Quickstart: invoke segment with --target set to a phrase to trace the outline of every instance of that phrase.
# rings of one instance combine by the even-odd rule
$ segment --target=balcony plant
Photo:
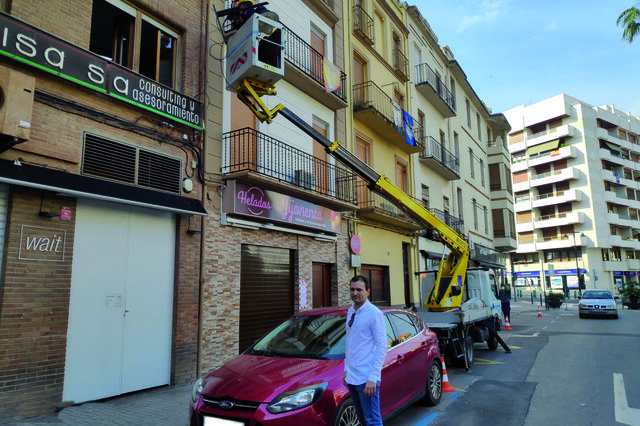
[[[631,281],[624,283],[619,295],[622,295],[623,305],[628,307],[630,309],[640,309],[640,284],[636,281]]]
[[[550,308],[559,308],[562,304],[565,297],[564,293],[560,292],[550,292],[547,296],[547,302]]]

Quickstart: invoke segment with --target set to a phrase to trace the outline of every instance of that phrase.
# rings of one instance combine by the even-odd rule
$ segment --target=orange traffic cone
[[[446,369],[445,361],[443,356],[441,356],[442,367],[443,375],[443,383],[442,392],[450,392],[456,390],[450,386]]]
[[[542,317],[541,307],[539,305],[538,309],[538,313],[537,317]]]
[[[505,323],[505,330],[512,330],[512,328],[510,326],[509,318],[507,315],[505,318],[506,325]]]

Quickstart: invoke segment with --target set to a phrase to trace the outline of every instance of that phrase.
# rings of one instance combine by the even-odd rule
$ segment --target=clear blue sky
[[[640,37],[630,44],[622,39],[623,28],[616,25],[616,20],[622,11],[636,4],[638,0],[537,0],[533,1],[513,0],[407,0],[408,4],[417,6],[437,36],[440,46],[449,46],[477,94],[495,114],[523,104],[527,105],[563,93],[595,106],[614,104],[616,108],[640,117]]]

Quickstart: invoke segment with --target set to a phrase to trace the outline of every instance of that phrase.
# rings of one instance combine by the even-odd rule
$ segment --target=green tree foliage
[[[634,40],[634,38],[640,34],[640,8],[639,10],[636,3],[636,6],[627,9],[621,13],[616,22],[618,26],[624,26],[623,34],[622,38],[630,43]]]

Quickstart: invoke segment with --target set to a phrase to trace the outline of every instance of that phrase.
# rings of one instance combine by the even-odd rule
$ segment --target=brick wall
[[[5,251],[5,273],[0,292],[0,422],[13,419],[38,415],[47,411],[52,412],[55,406],[60,403],[63,385],[72,257],[74,236],[74,220],[63,221],[56,217],[44,218],[39,216],[41,198],[50,211],[59,213],[61,206],[70,207],[75,211],[75,199],[61,198],[50,192],[16,187],[12,187]],[[63,261],[21,260],[19,254],[22,225],[54,229],[66,232]]]
[[[76,203],[74,198],[61,197],[45,191],[44,206],[56,212],[64,205],[72,208],[74,221],[65,222],[57,218],[40,218],[40,191],[11,185],[10,210],[8,216],[7,240],[3,260],[6,264],[0,285],[0,424],[29,417],[50,414],[62,401]],[[171,127],[162,127],[161,122],[171,121],[166,118],[3,56],[0,65],[35,76],[37,93],[45,93],[66,102],[62,105],[45,101],[37,96],[33,106],[30,140],[0,154],[0,158],[11,160],[21,158],[25,161],[78,174],[81,162],[83,133],[90,132],[122,142],[151,149],[180,158],[189,166],[194,157],[179,147],[161,140],[164,135],[181,141],[186,134],[195,145],[201,143],[191,128],[173,122]],[[174,301],[170,379],[172,384],[185,384],[193,382],[197,376],[199,322],[201,217],[177,216],[175,258]],[[207,13],[201,10],[207,3],[200,0],[136,0],[133,4],[181,35],[176,91],[200,100],[204,100],[201,67],[207,51],[201,47],[206,40],[202,26]],[[9,12],[12,16],[85,49],[89,49],[92,1],[80,0],[12,0]],[[67,231],[64,262],[23,261],[18,258],[20,227],[24,224],[62,228]],[[90,116],[73,109],[72,103],[103,113],[103,117]],[[199,200],[203,188],[194,176],[194,189],[188,196]],[[155,133],[152,137],[136,130],[145,127]]]

